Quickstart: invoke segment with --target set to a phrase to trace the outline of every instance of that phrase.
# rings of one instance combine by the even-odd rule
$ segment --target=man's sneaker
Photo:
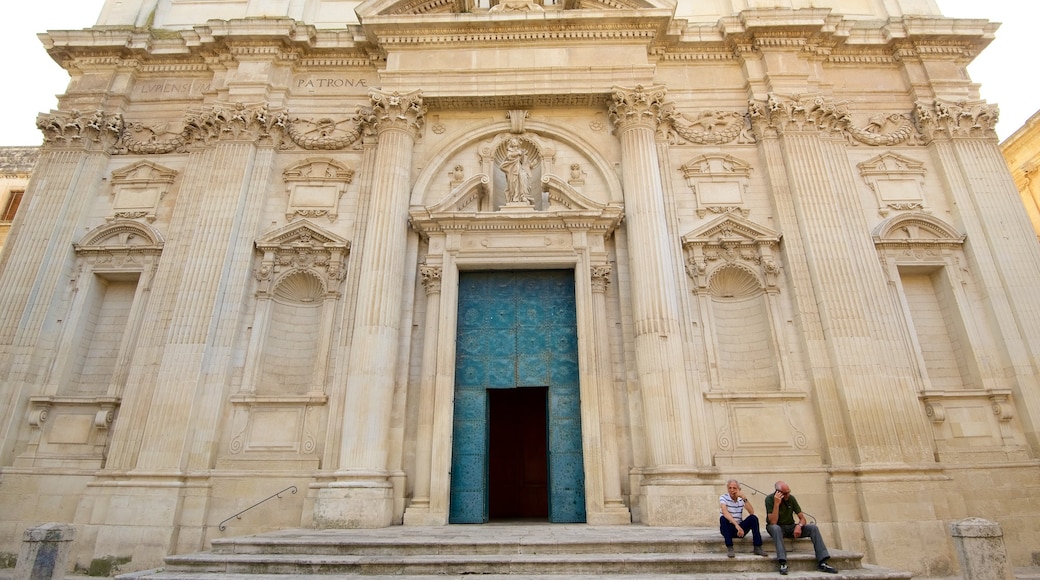
[[[823,561],[818,564],[818,570],[824,572],[834,574],[838,572],[838,570],[832,566],[826,563],[826,561]]]
[[[729,558],[733,558],[735,557],[734,548],[731,546],[727,546],[727,557]]]
[[[755,546],[753,552],[755,555],[762,556],[768,556],[768,555],[761,546]]]
[[[782,575],[787,575],[788,573],[788,566],[786,561],[780,561],[779,568],[779,574]]]

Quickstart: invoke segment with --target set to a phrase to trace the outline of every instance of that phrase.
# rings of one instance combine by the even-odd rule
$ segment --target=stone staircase
[[[522,578],[550,577],[561,578],[700,578],[711,580],[730,578],[779,578],[768,535],[764,546],[771,557],[752,556],[750,539],[736,542],[737,557],[729,559],[718,530],[703,528],[661,528],[641,526],[591,526],[572,524],[487,524],[430,527],[394,527],[371,530],[323,530],[293,529],[242,537],[213,539],[211,551],[166,557],[164,568],[120,575],[120,579],[212,579],[310,577],[397,578],[471,576]],[[862,564],[862,554],[831,549],[831,563],[841,571],[836,575],[816,572],[811,543],[798,540],[787,553],[792,579],[909,579],[912,575]]]

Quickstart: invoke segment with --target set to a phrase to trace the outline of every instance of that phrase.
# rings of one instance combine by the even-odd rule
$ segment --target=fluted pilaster
[[[37,392],[22,391],[22,385],[44,384],[38,373],[49,365],[34,364],[36,349],[53,344],[55,337],[48,334],[44,324],[60,286],[66,282],[72,271],[72,244],[78,241],[80,218],[99,189],[108,155],[76,149],[55,149],[44,147],[35,168],[13,229],[7,239],[0,275],[0,283],[5,290],[0,300],[0,360],[4,361],[0,373],[4,386],[0,391],[0,441],[2,445],[2,457],[8,458],[18,440],[18,429],[23,426],[27,397]]]
[[[1007,243],[1007,239],[1026,240],[1035,236],[1022,206],[1015,184],[1008,173],[993,130],[997,117],[996,109],[983,103],[949,104],[938,100],[931,104],[918,102],[915,112],[919,127],[931,141],[930,146],[946,180],[950,203],[969,240],[964,249],[973,271],[979,274],[975,282],[986,296],[1008,354],[1015,387],[1015,399],[1026,436],[1035,453],[1040,450],[1040,362],[1040,307],[1035,298],[1040,282],[1040,245],[1023,243]]]
[[[440,328],[438,322],[440,314],[441,282],[442,269],[438,266],[422,265],[420,269],[421,280],[427,295],[427,308],[425,316],[423,351],[420,376],[419,413],[416,441],[416,461],[413,492],[413,498],[404,515],[405,523],[423,523],[430,510],[430,490],[432,459],[432,448],[438,348],[437,338]]]
[[[252,245],[275,153],[270,148],[258,149],[253,142],[222,142],[212,148],[191,153],[171,227],[184,234],[165,247],[145,319],[159,322],[142,332],[134,360],[157,360],[158,370],[147,364],[135,365],[128,380],[120,429],[115,430],[107,467],[111,469],[132,469],[144,472],[176,472],[193,467],[206,468],[212,463],[232,347],[237,333],[246,285],[251,284]]]
[[[596,380],[599,390],[598,394],[602,453],[603,503],[604,512],[629,512],[622,500],[621,492],[616,417],[614,401],[612,364],[609,341],[608,317],[605,294],[610,282],[612,268],[608,265],[592,266],[591,279],[593,321],[596,340],[595,366]]]
[[[807,321],[806,334],[813,363],[820,409],[832,454],[831,461],[839,466],[845,457],[857,464],[920,463],[932,461],[931,439],[912,382],[909,355],[892,329],[899,327],[869,233],[843,141],[830,135],[849,131],[848,113],[820,96],[800,103],[771,95],[768,105],[768,121],[758,126],[766,150],[777,215],[793,275],[812,284],[792,284]],[[821,335],[812,332],[817,321]],[[813,296],[804,293],[811,286]],[[819,337],[827,346],[815,343]],[[790,189],[777,186],[785,182]]]
[[[679,327],[679,307],[668,225],[665,215],[662,184],[655,138],[657,126],[670,106],[665,101],[665,89],[660,86],[629,89],[615,87],[609,109],[621,146],[622,172],[632,276],[638,282],[632,286],[636,360],[644,411],[650,469],[668,466],[691,466],[694,461],[689,393],[682,368],[676,368],[675,361],[683,360]]]

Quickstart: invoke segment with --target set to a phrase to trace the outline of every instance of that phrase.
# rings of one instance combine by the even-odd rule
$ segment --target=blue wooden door
[[[553,522],[585,522],[584,476],[581,437],[576,324],[573,270],[528,271],[464,272],[460,274],[451,484],[449,519],[450,523],[480,523],[488,520],[488,390],[530,387],[547,387],[549,499],[549,520]]]

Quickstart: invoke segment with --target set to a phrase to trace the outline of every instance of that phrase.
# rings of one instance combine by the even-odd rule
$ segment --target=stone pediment
[[[708,222],[684,235],[682,239],[683,246],[728,243],[741,244],[745,243],[778,242],[780,238],[780,233],[734,214],[726,214]]]
[[[686,269],[689,276],[694,280],[699,291],[711,291],[709,284],[715,273],[728,266],[736,266],[752,273],[767,291],[775,291],[780,268],[776,251],[781,237],[780,233],[734,214],[726,214],[708,222],[683,236],[682,243],[688,254]]]
[[[124,272],[140,272],[158,259],[162,252],[165,241],[161,233],[153,227],[133,220],[118,219],[89,231],[78,243],[72,244],[76,255],[90,263],[95,271]]]
[[[489,192],[490,177],[485,174],[477,174],[466,179],[452,189],[448,196],[424,210],[430,215],[441,215],[455,213],[496,213],[489,210],[486,202]],[[542,190],[548,197],[548,212],[565,211],[590,212],[601,212],[608,206],[587,198],[560,177],[550,174],[541,178]],[[536,211],[535,214],[546,213]]]
[[[152,227],[130,220],[118,220],[96,228],[86,234],[79,243],[74,244],[74,249],[79,252],[135,248],[139,250],[152,249],[158,251],[163,247],[164,240],[160,232]]]
[[[873,238],[877,246],[937,245],[948,245],[961,246],[967,236],[958,232],[954,227],[940,219],[928,214],[918,212],[896,215],[880,223],[873,231]]]
[[[282,227],[271,232],[256,240],[256,247],[262,251],[307,246],[318,248],[339,248],[349,250],[351,244],[348,240],[321,228],[306,219]]]

